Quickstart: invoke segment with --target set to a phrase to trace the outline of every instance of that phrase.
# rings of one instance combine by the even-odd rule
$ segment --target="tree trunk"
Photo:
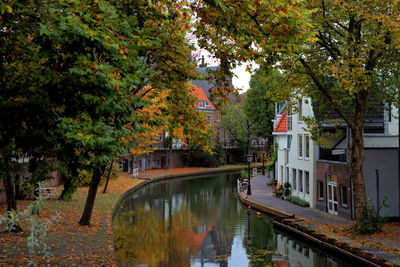
[[[7,205],[7,211],[9,211],[16,210],[17,208],[16,204],[16,200],[14,188],[12,178],[12,176],[7,172],[5,175],[4,183],[6,195]]]
[[[357,100],[356,104],[355,123],[351,129],[352,141],[351,148],[350,161],[351,177],[353,181],[354,185],[355,212],[356,218],[360,218],[363,210],[367,204],[366,200],[365,185],[362,168],[363,166],[365,156],[363,134],[363,130],[365,111],[365,103],[360,103],[359,97]]]
[[[114,161],[115,160],[112,160],[110,166],[110,167],[108,171],[106,182],[105,186],[103,190],[103,193],[106,193],[107,187],[109,182],[110,176],[112,169]],[[134,165],[133,162],[132,165]]]
[[[78,165],[75,161],[74,163],[67,165],[69,166],[68,171],[68,175],[63,175],[64,185],[64,187],[60,197],[61,200],[68,200],[71,198],[66,196],[68,195],[66,194],[72,194],[75,190],[74,184],[73,183],[74,179],[77,179],[78,173],[78,169],[77,165]]]
[[[79,222],[80,225],[90,225],[90,223],[92,212],[93,209],[98,187],[100,180],[105,168],[105,166],[99,166],[101,167],[96,167],[93,172],[92,178],[89,186],[89,190],[86,201],[83,214]]]
[[[66,200],[66,195],[69,190],[70,190],[72,183],[72,177],[64,177],[64,186],[61,194],[60,197],[61,200]]]

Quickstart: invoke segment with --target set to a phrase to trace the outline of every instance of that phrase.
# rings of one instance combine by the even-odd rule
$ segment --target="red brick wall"
[[[327,174],[332,174],[337,176],[337,188],[338,210],[338,215],[347,218],[351,218],[351,196],[349,188],[350,188],[350,174],[349,167],[344,164],[338,164],[321,162],[317,162],[316,167],[316,176],[317,182],[315,186],[317,187],[316,205],[319,210],[327,211]],[[348,203],[347,208],[341,206],[340,185],[346,186],[347,190],[347,201]],[[323,193],[324,197],[322,201],[318,200],[318,181],[322,181],[324,189]]]

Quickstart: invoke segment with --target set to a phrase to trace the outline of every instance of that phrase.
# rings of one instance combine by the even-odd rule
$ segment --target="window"
[[[347,187],[344,185],[340,185],[340,194],[341,202],[341,206],[347,208],[348,206],[347,191]]]
[[[211,125],[212,123],[212,116],[211,115],[207,115],[207,123]]]
[[[298,121],[301,121],[302,119],[302,99],[299,99],[298,104]]]
[[[298,155],[301,159],[303,156],[303,144],[302,135],[299,134],[298,137]]]
[[[204,108],[202,109],[206,108],[207,104],[207,101],[205,100],[200,100],[199,104],[199,108]]]
[[[281,166],[281,177],[280,175],[281,179],[279,180],[283,181],[283,166]]]
[[[389,103],[388,106],[388,122],[391,122],[392,120],[392,110],[391,103]]]
[[[287,148],[290,149],[292,138],[291,134],[290,136],[289,134],[287,137]]]
[[[286,181],[289,182],[289,167],[286,167]]]
[[[321,180],[317,181],[317,188],[318,200],[323,200],[324,198],[324,185],[323,181],[319,181]]]
[[[303,192],[303,171],[301,170],[299,170],[299,191],[302,192]]]
[[[296,169],[293,168],[292,171],[292,180],[293,178],[292,182],[293,190],[297,190],[297,186],[296,175]]]
[[[306,194],[309,194],[310,192],[309,188],[310,189],[309,173],[308,171],[303,172],[306,174],[304,174],[305,176],[305,190]]]
[[[305,157],[308,158],[310,157],[310,137],[309,135],[305,135]]]

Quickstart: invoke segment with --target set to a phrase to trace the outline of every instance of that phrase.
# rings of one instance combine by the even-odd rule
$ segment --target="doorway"
[[[337,187],[337,176],[336,176],[332,174],[328,174],[327,180],[327,207],[328,213],[334,214],[337,215],[338,213],[338,206]]]

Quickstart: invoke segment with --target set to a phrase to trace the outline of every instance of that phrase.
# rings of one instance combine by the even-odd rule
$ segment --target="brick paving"
[[[253,200],[260,204],[290,213],[295,215],[297,222],[316,231],[323,231],[322,227],[328,227],[332,229],[335,227],[350,227],[353,223],[353,221],[311,208],[302,207],[285,200],[273,196],[272,187],[266,185],[268,179],[264,176],[258,175],[251,180],[252,195],[247,198],[249,201]],[[400,255],[399,257],[400,245],[399,238],[400,236],[399,223],[392,223],[384,227],[384,231],[388,232],[393,236],[367,236],[358,241],[338,234],[328,233],[324,232],[327,236],[348,244],[370,252],[376,256],[384,259],[397,266],[400,266]],[[380,249],[371,246],[377,244],[384,248]],[[385,252],[390,248],[394,253]],[[367,243],[372,244],[368,247]]]
[[[252,194],[249,198],[272,207],[282,210],[289,213],[295,214],[296,217],[308,218],[322,223],[333,224],[344,224],[349,225],[352,223],[350,220],[311,208],[307,208],[299,206],[288,201],[282,200],[278,198],[273,196],[272,187],[266,185],[266,180],[265,176],[259,175],[251,180],[251,184]]]

